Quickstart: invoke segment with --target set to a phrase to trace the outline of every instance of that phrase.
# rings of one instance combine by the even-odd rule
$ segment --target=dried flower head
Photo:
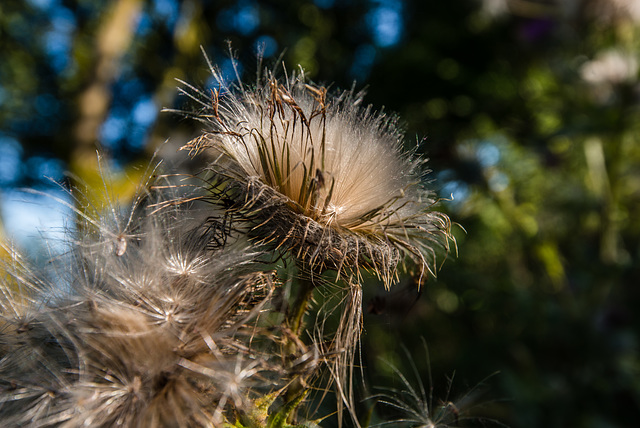
[[[402,137],[394,118],[363,106],[362,94],[346,91],[334,96],[328,94],[327,88],[307,83],[302,72],[282,81],[268,73],[251,90],[240,84],[234,88],[223,87],[206,94],[187,84],[183,92],[198,102],[203,109],[194,116],[208,125],[209,130],[183,147],[195,156],[205,150],[211,155],[211,192],[237,216],[250,222],[252,236],[259,241],[291,252],[298,261],[316,273],[327,269],[358,274],[362,267],[375,271],[388,287],[395,280],[397,264],[407,255],[422,267],[434,273],[435,247],[449,248],[450,222],[446,215],[430,210],[434,202],[432,195],[422,187],[418,161],[402,151]],[[215,79],[223,82],[217,71],[212,67]]]
[[[96,215],[83,217],[97,232],[85,231],[84,239],[72,239],[66,259],[55,259],[57,276],[42,278],[13,252],[11,262],[0,267],[0,416],[4,426],[222,426],[257,413],[257,400],[278,392],[289,378],[288,367],[282,365],[277,342],[278,330],[271,325],[264,327],[258,321],[269,307],[275,284],[271,274],[256,268],[259,249],[228,245],[224,249],[211,247],[213,228],[199,218],[197,210],[187,204],[159,211],[156,206],[168,197],[161,194],[158,200],[146,194],[135,201],[135,214],[125,213],[111,205],[107,212],[97,210]],[[135,232],[125,251],[119,251],[111,244],[110,226],[127,222],[127,231]]]

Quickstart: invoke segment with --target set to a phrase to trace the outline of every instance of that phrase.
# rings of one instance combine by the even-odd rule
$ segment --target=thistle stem
[[[298,337],[303,326],[303,319],[310,300],[312,298],[315,285],[312,280],[302,279],[299,282],[298,294],[292,308],[292,310],[289,315],[288,323],[292,332]]]
[[[311,300],[315,286],[312,280],[306,279],[300,279],[295,301],[290,310],[286,321],[292,335],[289,339],[288,346],[288,352],[292,355],[300,351],[301,342],[299,337],[304,327],[304,316]],[[303,373],[297,376],[289,386],[284,395],[286,405],[278,414],[284,412],[287,421],[291,421],[295,420],[296,407],[305,396],[307,387],[305,381],[308,375]],[[295,403],[292,407],[290,403]]]

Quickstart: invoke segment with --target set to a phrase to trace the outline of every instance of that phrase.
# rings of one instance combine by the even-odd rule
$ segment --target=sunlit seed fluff
[[[280,361],[280,355],[256,344],[268,343],[272,336],[260,337],[256,320],[269,305],[274,285],[270,273],[257,270],[253,261],[259,256],[258,249],[229,246],[223,249],[211,249],[210,229],[204,227],[197,210],[185,205],[162,210],[157,209],[169,196],[146,196],[136,199],[135,216],[114,208],[85,218],[99,232],[109,231],[114,218],[136,234],[124,251],[118,251],[104,239],[112,234],[90,233],[74,238],[66,258],[55,261],[57,277],[41,277],[15,254],[10,263],[0,267],[0,418],[3,427],[31,426],[98,427],[127,426],[171,427],[221,426],[244,412],[252,412],[253,398],[280,389],[287,380],[287,371],[270,360]]]
[[[206,149],[211,158],[212,192],[239,216],[251,221],[253,237],[289,251],[312,270],[320,271],[329,268],[358,274],[360,267],[372,269],[389,285],[395,279],[398,264],[406,254],[424,268],[434,271],[436,247],[448,249],[450,222],[446,215],[430,210],[434,202],[431,194],[422,187],[419,162],[403,151],[401,134],[394,119],[362,105],[362,95],[349,91],[329,96],[326,88],[307,83],[301,73],[283,81],[269,74],[250,89],[243,86],[213,90],[210,96],[187,84],[184,92],[202,105],[195,117],[208,125],[206,132],[185,146],[194,156]],[[214,78],[221,82],[222,78],[213,67]]]

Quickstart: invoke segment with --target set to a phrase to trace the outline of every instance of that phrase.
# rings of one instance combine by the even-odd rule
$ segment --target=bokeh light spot
[[[397,0],[379,0],[368,16],[368,22],[371,29],[375,44],[382,47],[389,47],[397,44],[401,40],[403,26],[402,11],[402,3]]]
[[[15,138],[0,135],[0,185],[6,185],[16,181],[20,178],[21,170],[21,164],[22,148],[19,142]]]

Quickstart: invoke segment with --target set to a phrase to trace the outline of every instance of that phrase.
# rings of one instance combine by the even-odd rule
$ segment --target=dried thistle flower
[[[435,200],[421,185],[420,162],[411,158],[401,147],[402,137],[394,118],[363,106],[362,94],[347,90],[335,96],[328,94],[327,88],[307,83],[303,72],[281,81],[269,73],[250,89],[240,83],[235,88],[221,87],[207,94],[185,83],[183,92],[198,102],[203,109],[192,116],[209,126],[205,133],[183,146],[194,156],[206,150],[213,160],[208,168],[212,171],[211,188],[215,199],[225,204],[228,210],[251,225],[251,234],[258,242],[272,244],[275,248],[289,251],[305,267],[316,273],[329,269],[358,276],[361,268],[372,270],[389,286],[396,278],[396,267],[407,255],[423,269],[435,272],[435,248],[449,249],[450,221],[446,215],[430,210]],[[217,70],[210,67],[218,82],[224,82]]]
[[[279,333],[271,324],[264,328],[258,321],[269,307],[275,283],[271,274],[256,269],[254,261],[261,254],[259,249],[240,247],[211,248],[213,229],[197,218],[198,211],[186,205],[158,211],[156,206],[167,198],[164,194],[156,201],[150,194],[136,199],[135,215],[123,213],[113,205],[104,214],[82,218],[95,228],[72,241],[67,259],[57,259],[57,276],[40,278],[15,252],[12,261],[0,270],[0,361],[0,418],[5,426],[191,426],[222,426],[255,413],[258,400],[280,391],[290,377],[275,342]],[[112,228],[126,223],[127,236],[135,236],[121,252],[112,243]]]

